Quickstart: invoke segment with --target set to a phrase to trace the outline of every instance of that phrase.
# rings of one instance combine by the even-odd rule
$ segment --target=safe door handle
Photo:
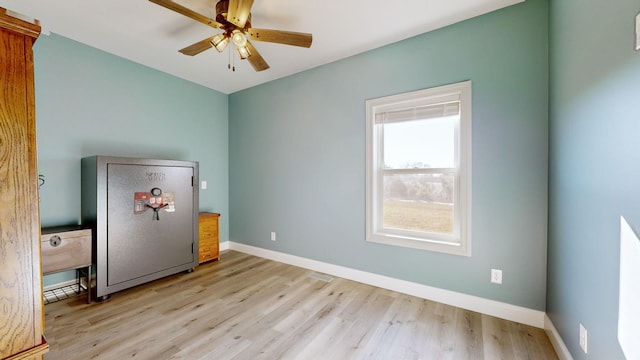
[[[157,206],[152,206],[148,204],[145,204],[146,207],[150,208],[154,211],[154,215],[153,215],[155,220],[159,221],[159,210],[169,205],[169,203],[164,203],[164,204]]]

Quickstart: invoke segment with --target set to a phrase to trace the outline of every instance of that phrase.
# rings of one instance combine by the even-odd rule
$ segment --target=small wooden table
[[[43,275],[46,275],[58,272],[72,270],[76,270],[78,290],[79,294],[81,291],[81,279],[83,272],[86,278],[87,298],[87,302],[91,304],[91,279],[92,257],[92,230],[79,226],[69,226],[47,227],[41,229],[41,239],[42,265]]]

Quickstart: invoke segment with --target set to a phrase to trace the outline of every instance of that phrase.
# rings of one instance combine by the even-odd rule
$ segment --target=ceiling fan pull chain
[[[230,49],[229,54],[231,61],[233,65],[232,66],[232,71],[235,72],[235,56],[233,54],[233,49]],[[235,44],[232,43],[232,47],[235,47]]]

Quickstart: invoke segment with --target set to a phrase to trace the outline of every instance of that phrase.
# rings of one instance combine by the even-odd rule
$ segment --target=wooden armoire
[[[35,119],[33,45],[40,33],[40,25],[13,16],[0,7],[0,359],[42,359],[49,346],[43,336],[44,329],[40,240],[38,181]]]

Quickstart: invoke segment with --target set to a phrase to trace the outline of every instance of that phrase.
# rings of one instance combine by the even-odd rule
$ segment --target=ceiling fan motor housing
[[[216,21],[223,24],[223,29],[229,38],[233,30],[237,29],[244,32],[251,27],[251,14],[249,13],[247,20],[245,24],[244,28],[240,28],[227,20],[229,4],[229,0],[219,0],[216,5]]]

